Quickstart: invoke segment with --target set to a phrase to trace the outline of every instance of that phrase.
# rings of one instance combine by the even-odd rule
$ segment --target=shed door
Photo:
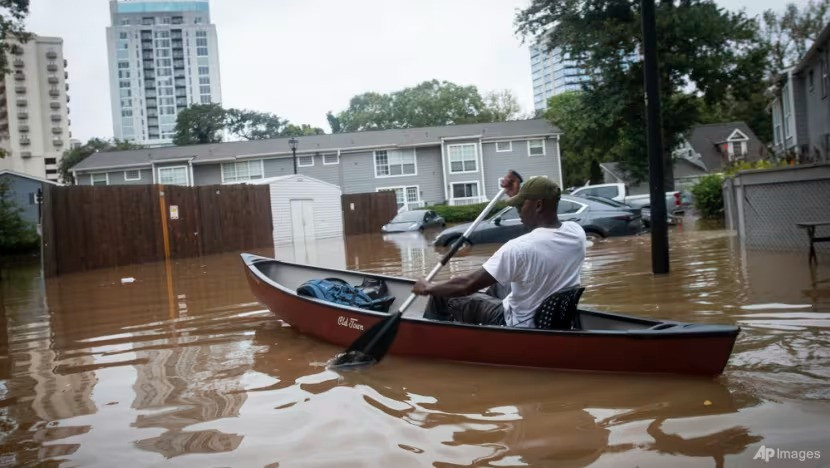
[[[290,204],[292,227],[292,239],[295,245],[315,240],[314,212],[313,200],[307,199],[291,199]]]

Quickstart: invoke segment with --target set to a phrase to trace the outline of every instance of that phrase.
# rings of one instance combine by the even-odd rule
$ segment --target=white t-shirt
[[[483,268],[501,285],[511,284],[511,292],[503,301],[505,312],[505,321],[508,326],[535,328],[533,317],[536,310],[549,295],[559,290],[580,284],[580,274],[586,251],[586,235],[581,226],[574,222],[565,221],[558,229],[546,228],[536,228],[531,232],[509,241],[484,263]]]

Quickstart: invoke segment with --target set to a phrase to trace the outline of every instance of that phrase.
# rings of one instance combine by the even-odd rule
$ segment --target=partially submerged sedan
[[[596,240],[607,237],[637,234],[642,230],[641,216],[638,212],[634,212],[599,201],[563,195],[560,201],[558,209],[558,216],[561,221],[574,221],[581,225],[589,239]],[[520,220],[517,210],[512,207],[507,207],[490,217],[487,221],[480,224],[470,237],[471,243],[504,243],[527,232]],[[466,230],[470,223],[445,229],[437,236],[434,242],[435,246],[448,246]]]
[[[381,228],[383,233],[421,231],[433,227],[444,227],[446,224],[444,219],[433,211],[429,210],[416,210],[402,212],[398,214],[388,223]]]

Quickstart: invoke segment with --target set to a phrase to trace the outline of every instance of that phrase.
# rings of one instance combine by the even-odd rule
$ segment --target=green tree
[[[531,6],[516,15],[518,33],[535,36],[545,31],[547,48],[561,48],[564,53],[577,58],[586,69],[594,71],[594,79],[584,85],[585,111],[595,124],[595,144],[608,150],[605,157],[618,161],[635,180],[645,180],[647,173],[646,127],[642,60],[638,56],[641,45],[640,0],[596,0],[589,2],[578,1],[532,0]],[[767,47],[760,38],[757,23],[747,18],[743,12],[731,13],[722,9],[712,0],[663,0],[658,3],[656,13],[660,89],[662,109],[663,149],[666,188],[673,187],[671,151],[681,137],[700,118],[700,101],[716,103],[730,95],[740,98],[740,86],[765,74]]]
[[[76,182],[71,171],[72,168],[92,154],[98,152],[121,151],[137,149],[143,148],[142,146],[129,141],[116,139],[112,141],[100,138],[91,138],[87,143],[76,148],[65,150],[58,164],[58,173],[62,182],[66,184],[74,185]]]
[[[26,43],[32,34],[25,32],[25,26],[24,21],[29,12],[29,0],[0,0],[0,79],[9,71],[8,53],[13,51],[17,43]]]
[[[335,115],[330,112],[326,116],[333,132],[355,132],[360,131],[450,125],[466,123],[500,121],[515,118],[520,110],[516,98],[507,90],[490,93],[484,99],[475,86],[463,86],[445,81],[431,80],[387,94],[368,92],[355,96],[350,100],[349,107]]]
[[[227,111],[221,105],[214,103],[208,104],[195,104],[190,107],[179,112],[177,116],[173,143],[180,146],[198,144],[217,143],[222,141],[222,131],[225,127]]]
[[[287,120],[283,119],[272,113],[258,112],[249,110],[233,109],[225,110],[225,128],[232,134],[239,138],[246,140],[257,140],[279,138],[288,122]]]
[[[324,130],[318,127],[313,127],[307,124],[296,125],[294,124],[288,124],[281,133],[281,137],[291,137],[302,136],[319,135],[326,134]]]
[[[520,115],[521,109],[517,99],[509,89],[488,92],[484,97],[485,109],[488,121],[497,122],[517,119]]]
[[[563,133],[560,137],[560,152],[562,160],[563,182],[566,187],[584,185],[586,181],[591,180],[591,161],[604,162],[608,160],[607,155],[610,149],[609,141],[596,141],[596,135],[606,124],[605,119],[597,119],[589,113],[584,93],[571,91],[559,94],[550,99],[544,117],[561,129]],[[611,131],[604,127],[602,131]]]
[[[772,10],[766,10],[761,17],[760,23],[763,37],[770,48],[770,63],[773,73],[780,73],[787,67],[795,65],[806,53],[808,49],[816,40],[824,27],[830,19],[830,0],[811,0],[800,9],[795,3],[788,3],[780,14]]]
[[[11,198],[10,193],[10,189],[6,181],[0,179],[0,255],[10,253],[32,250],[38,245],[38,236],[34,226],[24,220],[21,215],[22,211]]]

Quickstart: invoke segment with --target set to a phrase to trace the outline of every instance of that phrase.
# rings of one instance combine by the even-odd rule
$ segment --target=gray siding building
[[[562,180],[559,144],[560,130],[543,119],[530,120],[308,136],[298,138],[297,167],[299,173],[339,186],[345,194],[392,190],[396,192],[399,205],[411,208],[444,202],[459,205],[484,202],[499,191],[499,179],[511,168],[526,176],[546,176],[561,184]],[[278,139],[95,153],[74,167],[75,180],[82,185],[165,184],[190,185],[228,184],[293,174],[294,162],[287,138]]]
[[[800,62],[780,75],[774,88],[772,101],[770,107],[773,125],[773,152],[780,157],[794,157],[800,162],[813,163],[830,161],[830,82],[830,24],[828,24]]]
[[[48,185],[57,185],[53,181],[9,170],[0,170],[0,184],[7,184],[9,190],[6,195],[10,201],[22,210],[22,218],[26,221],[34,226],[40,224],[37,197],[36,197],[38,190],[45,190]]]

